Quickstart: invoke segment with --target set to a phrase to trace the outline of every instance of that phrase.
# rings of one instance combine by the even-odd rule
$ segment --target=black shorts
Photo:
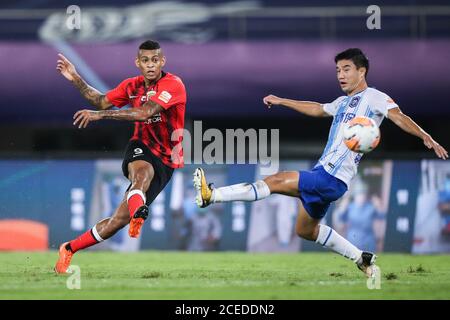
[[[148,162],[153,166],[154,172],[154,176],[146,193],[146,204],[150,205],[157,196],[164,188],[171,179],[174,169],[164,164],[158,157],[153,154],[145,144],[137,140],[131,140],[127,145],[122,166],[122,171],[127,180],[129,175],[128,168],[128,164],[134,161],[141,160]],[[131,183],[127,190],[127,191],[131,188]]]

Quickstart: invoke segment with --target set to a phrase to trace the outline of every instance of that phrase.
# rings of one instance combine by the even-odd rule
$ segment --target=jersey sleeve
[[[179,104],[186,104],[186,91],[183,83],[178,79],[169,79],[159,84],[157,93],[151,97],[150,100],[156,103],[166,110],[170,108]]]
[[[387,95],[387,94],[380,92],[379,91],[377,95],[375,95],[374,100],[370,103],[372,104],[371,106],[372,110],[373,110],[387,117],[388,115],[388,111],[391,109],[399,107],[394,101],[394,100]]]
[[[128,104],[129,102],[129,98],[128,94],[126,90],[129,82],[129,79],[125,79],[127,80],[122,81],[117,87],[112,89],[106,93],[106,97],[108,98],[109,102],[115,106],[120,108]]]
[[[332,116],[335,116],[339,107],[340,104],[345,97],[340,97],[336,99],[333,102],[329,103],[322,104],[324,111]]]

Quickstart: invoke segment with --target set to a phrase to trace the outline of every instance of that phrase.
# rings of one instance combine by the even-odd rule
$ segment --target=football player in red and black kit
[[[142,75],[124,80],[115,88],[104,94],[87,84],[77,72],[73,64],[60,53],[56,69],[79,90],[83,97],[100,111],[80,110],[74,114],[74,124],[83,129],[92,121],[107,119],[131,121],[135,122],[134,133],[126,149],[122,169],[123,173],[131,182],[123,200],[112,216],[97,223],[94,227],[75,239],[60,246],[58,260],[55,267],[56,273],[66,273],[73,255],[76,251],[89,247],[109,238],[129,223],[129,237],[138,237],[142,226],[149,213],[148,207],[169,181],[175,169],[183,166],[183,151],[181,146],[186,100],[185,86],[178,76],[163,71],[166,59],[158,42],[149,40],[140,45],[135,63]],[[113,106],[120,108],[128,104],[132,107],[128,109],[106,110]]]

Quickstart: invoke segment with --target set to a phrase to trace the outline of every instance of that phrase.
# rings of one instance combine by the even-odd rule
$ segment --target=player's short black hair
[[[357,68],[358,69],[362,67],[366,68],[365,76],[367,76],[369,69],[369,61],[367,57],[362,51],[361,49],[357,48],[351,48],[339,53],[335,56],[335,63],[336,63],[341,60],[350,60],[354,63]]]
[[[159,43],[156,41],[150,40],[148,40],[140,44],[139,49],[140,50],[156,50],[161,48]]]

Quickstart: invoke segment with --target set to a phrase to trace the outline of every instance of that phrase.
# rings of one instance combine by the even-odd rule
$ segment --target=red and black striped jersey
[[[170,73],[163,72],[162,77],[153,85],[146,87],[144,77],[140,76],[129,78],[123,81],[115,88],[106,93],[108,100],[115,106],[120,108],[128,104],[133,108],[141,107],[144,103],[150,100],[161,106],[165,110],[150,118],[145,122],[135,122],[134,132],[131,140],[140,140],[148,147],[153,154],[161,159],[163,163],[170,167],[175,168],[183,167],[184,163],[183,158],[183,151],[181,143],[183,138],[184,120],[186,101],[186,92],[184,84],[179,77]]]

